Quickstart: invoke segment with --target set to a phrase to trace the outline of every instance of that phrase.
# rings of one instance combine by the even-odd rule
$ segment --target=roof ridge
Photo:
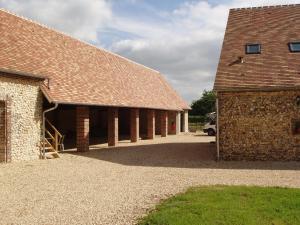
[[[14,16],[15,16],[26,21],[33,23],[47,29],[55,32],[64,36],[68,37],[72,39],[80,42],[89,46],[105,52],[116,56],[121,58],[127,61],[153,71],[159,74],[160,74],[160,72],[152,68],[146,66],[140,63],[134,61],[118,54],[107,50],[103,48],[92,44],[88,42],[74,37],[62,31],[60,31],[56,29],[41,23],[32,19],[22,16],[3,8],[0,8],[0,11],[2,11]]]
[[[274,8],[278,8],[291,7],[300,6],[300,3],[296,3],[298,4],[291,4],[275,5],[264,6],[248,7],[243,7],[231,8],[230,10],[234,11],[243,10],[255,10],[259,9]]]

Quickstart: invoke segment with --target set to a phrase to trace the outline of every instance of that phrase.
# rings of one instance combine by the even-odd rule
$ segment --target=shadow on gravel
[[[96,159],[129,166],[156,167],[192,168],[228,169],[248,169],[271,170],[300,170],[300,162],[280,162],[260,161],[254,162],[248,161],[216,161],[216,145],[213,143],[165,143],[161,144],[127,146],[123,146],[111,148],[99,148],[91,146],[89,152],[80,153],[75,151],[68,151],[61,154],[72,154]]]

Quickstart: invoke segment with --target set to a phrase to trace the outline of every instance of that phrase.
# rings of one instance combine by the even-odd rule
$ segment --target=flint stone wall
[[[297,96],[300,96],[300,91],[278,91],[274,92],[224,92],[218,93],[219,105],[219,128],[220,158],[226,160],[278,160],[282,161],[293,160],[300,160],[300,135],[293,134],[293,121],[300,120],[300,107],[297,103]]]
[[[11,100],[10,130],[10,135],[11,145],[10,147],[11,161],[30,160],[39,158],[40,151],[39,146],[41,138],[42,126],[42,94],[39,87],[40,83],[36,80],[2,76],[0,76],[0,96],[8,96]]]

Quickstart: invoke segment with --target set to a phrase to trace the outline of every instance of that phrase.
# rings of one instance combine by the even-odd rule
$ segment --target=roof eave
[[[263,91],[279,91],[296,90],[300,90],[300,85],[296,85],[298,86],[274,86],[256,87],[234,87],[218,88],[214,88],[213,91],[218,92],[243,92],[250,91],[248,92]]]
[[[43,94],[50,104],[51,103],[56,103],[58,102],[53,101],[53,97],[52,99],[49,89],[43,84],[42,85],[41,83],[40,88]]]
[[[71,105],[86,106],[90,106],[107,107],[111,107],[126,108],[130,108],[149,109],[162,110],[171,111],[183,111],[188,109],[180,108],[168,108],[150,107],[141,106],[117,105],[109,105],[93,103],[72,102],[68,102],[60,101],[53,99],[49,94],[49,92],[45,86],[44,85],[42,90],[45,95],[45,96],[50,103],[54,103],[66,105]]]
[[[13,70],[2,68],[0,68],[0,73],[9,74],[11,75],[23,77],[32,79],[43,80],[48,79],[47,77],[35,74],[26,73],[19,71]]]

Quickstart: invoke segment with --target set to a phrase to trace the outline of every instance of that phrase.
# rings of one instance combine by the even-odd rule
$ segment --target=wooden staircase
[[[42,158],[49,159],[58,158],[60,157],[58,152],[64,150],[64,146],[63,141],[64,141],[64,137],[46,118],[45,123],[46,121],[45,136],[44,140],[41,141],[41,148]],[[45,150],[45,155],[44,153]]]

